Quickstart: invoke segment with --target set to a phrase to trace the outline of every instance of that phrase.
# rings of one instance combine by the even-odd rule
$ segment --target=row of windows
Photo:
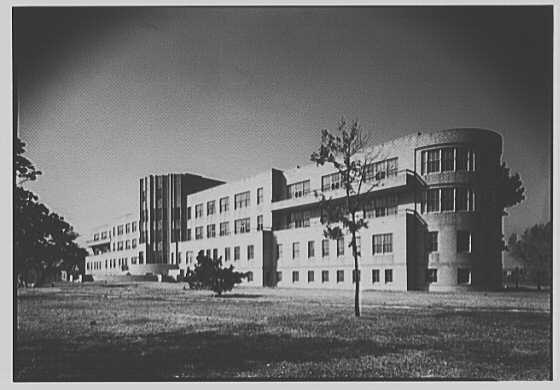
[[[471,270],[468,268],[459,268],[457,271],[457,284],[471,284]],[[425,278],[428,283],[437,283],[438,279],[438,272],[437,268],[429,268]]]
[[[421,174],[436,173],[448,171],[475,171],[476,163],[476,154],[472,149],[461,147],[448,147],[444,148],[434,149],[421,152]]]
[[[458,230],[457,233],[456,248],[458,253],[470,253],[472,250],[472,236],[470,232],[462,230]],[[438,231],[427,232],[427,248],[428,252],[438,252]]]
[[[135,239],[123,241],[113,242],[112,245],[112,251],[114,251],[126,249],[133,249],[137,247],[137,240],[135,237]]]
[[[234,195],[234,210],[250,207],[250,190],[245,192],[239,193]],[[219,214],[224,213],[229,211],[229,196],[219,198]],[[210,201],[206,202],[206,215],[209,216],[216,214],[216,203],[214,199]],[[204,216],[204,203],[195,204],[195,218],[200,218]],[[257,189],[257,205],[262,204],[264,199],[264,189],[261,187]],[[191,220],[191,207],[187,207],[187,219]]]
[[[422,212],[432,212],[455,211],[476,211],[475,204],[476,198],[475,193],[472,189],[464,187],[445,187],[441,188],[434,188],[427,190],[425,199],[422,203]]]
[[[382,180],[391,176],[396,176],[398,171],[398,158],[392,158],[366,165],[364,175],[364,181],[369,182],[367,181]],[[338,171],[337,173],[322,176],[321,185],[321,190],[324,192],[340,189],[342,185],[341,175]]]
[[[388,233],[386,234],[372,235],[372,255],[383,254],[388,254],[393,252],[393,233]],[[324,238],[321,243],[321,253],[322,257],[329,257],[330,240]],[[343,237],[336,240],[337,246],[337,256],[343,256],[345,252],[345,241]],[[292,248],[291,258],[296,259],[300,257],[300,242],[292,242]],[[307,257],[311,258],[315,257],[315,241],[307,241]],[[277,259],[283,258],[283,244],[277,244],[276,249],[276,255]],[[356,236],[356,247],[359,255],[361,252],[361,236]]]
[[[253,260],[255,257],[255,249],[253,244],[247,245],[246,252],[246,260]],[[218,248],[208,249],[205,251],[205,255],[214,259],[216,259],[219,257]],[[194,251],[186,251],[186,264],[192,264],[196,261]],[[241,247],[236,245],[233,249],[233,261],[237,261],[241,259]],[[223,260],[226,262],[232,260],[231,247],[225,247],[223,254]],[[177,252],[177,264],[181,264],[182,260],[181,252]],[[174,252],[171,255],[172,260],[172,264],[174,264]],[[200,250],[203,252],[205,250]]]
[[[371,269],[371,283],[376,283],[380,282],[380,269]],[[389,283],[393,282],[393,269],[384,269],[384,282]],[[322,283],[326,283],[330,281],[330,274],[329,270],[322,270],[320,274]],[[340,283],[344,282],[345,278],[345,270],[336,270],[336,282]],[[310,283],[315,282],[315,271],[311,270],[307,270],[307,282]],[[361,281],[361,273],[360,269],[356,274],[356,270],[352,270],[352,283],[355,283],[357,279]],[[291,278],[292,284],[300,281],[299,271],[292,271]],[[278,283],[282,281],[283,276],[281,270],[276,273]]]
[[[250,233],[251,229],[250,222],[250,217],[245,218],[234,220],[234,234]],[[219,236],[230,236],[230,228],[229,221],[219,223]],[[206,226],[206,238],[216,238],[216,224],[210,224]],[[197,226],[195,229],[195,240],[200,240],[204,238],[204,226]],[[263,230],[263,216],[259,215],[257,218],[257,231]],[[186,232],[186,240],[188,241],[192,240],[192,231],[189,227]]]
[[[307,180],[299,182],[288,185],[287,197],[288,199],[297,198],[305,196],[310,193],[310,180]]]
[[[104,263],[104,268],[107,269],[121,268],[122,270],[126,270],[128,266],[128,258],[126,257],[124,258],[118,258],[106,259],[103,264],[103,261],[86,262],[86,270],[98,270],[102,269]],[[135,262],[132,263],[135,264]]]
[[[116,235],[115,232],[115,227],[113,227],[113,236],[118,235],[122,235],[123,233],[123,228],[127,234],[131,232],[136,232],[137,228],[137,223],[135,220],[134,222],[128,223],[124,225],[118,225],[116,228]],[[107,239],[109,236],[110,231],[102,231],[104,232],[96,233],[94,234],[93,239],[95,241]]]

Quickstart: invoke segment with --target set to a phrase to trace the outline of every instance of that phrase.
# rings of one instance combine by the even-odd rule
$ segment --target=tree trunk
[[[354,258],[355,262],[355,282],[356,280],[355,287],[355,315],[356,317],[360,317],[359,295],[360,283],[360,276],[358,270],[358,259],[356,254]]]

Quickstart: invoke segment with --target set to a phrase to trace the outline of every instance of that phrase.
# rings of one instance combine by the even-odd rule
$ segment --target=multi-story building
[[[421,289],[438,290],[495,288],[500,286],[502,214],[496,203],[496,185],[501,153],[501,137],[495,132],[479,129],[452,129],[426,134],[419,133],[374,146],[367,151],[369,160],[366,176],[367,192],[363,198],[363,214],[369,225],[359,232],[360,274],[355,276],[349,235],[335,241],[324,237],[320,201],[323,196],[334,202],[342,201],[344,194],[339,176],[331,166],[308,165],[285,171],[273,169],[246,179],[225,183],[190,175],[178,175],[165,179],[142,179],[140,185],[140,222],[142,238],[138,254],[147,253],[152,262],[183,272],[193,267],[199,250],[212,257],[222,257],[223,263],[248,274],[246,285],[306,288],[351,288],[358,276],[364,289],[402,290]],[[188,185],[176,181],[188,176],[191,180]],[[157,200],[160,187],[163,201]]]

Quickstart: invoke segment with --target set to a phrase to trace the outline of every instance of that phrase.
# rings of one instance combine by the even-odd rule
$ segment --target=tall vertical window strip
[[[257,218],[257,231],[262,231],[263,229],[263,215],[258,215]]]
[[[341,238],[337,239],[337,256],[343,256],[344,254],[344,238]]]
[[[207,202],[207,215],[209,216],[215,214],[215,201],[213,200]]]
[[[234,248],[234,260],[239,260],[240,258],[240,248],[241,247],[237,246],[235,247]]]
[[[254,245],[248,245],[247,250],[247,258],[248,260],[252,260],[254,257]]]
[[[307,195],[310,191],[310,180],[305,180],[307,181],[303,181],[296,183],[290,184],[288,187],[288,197],[289,199],[302,197]]]
[[[257,205],[262,204],[263,202],[263,191],[264,191],[263,187],[261,187],[257,189]]]
[[[299,242],[294,242],[292,248],[292,258],[294,259],[299,258],[300,250]]]
[[[195,218],[199,218],[203,216],[203,204],[201,203],[196,205],[195,206]]]
[[[281,244],[277,244],[277,259],[281,259],[283,256],[283,245]]]
[[[328,239],[324,239],[323,241],[322,239],[322,257],[328,257],[329,255],[329,241]]]
[[[228,211],[229,209],[229,197],[222,197],[221,199],[220,197],[219,203],[220,213],[223,213]]]
[[[246,191],[246,192],[235,194],[234,200],[235,202],[235,209],[237,209],[249,207],[250,203],[250,191]]]
[[[438,250],[438,232],[436,231],[434,232],[428,232],[427,237],[427,242],[428,252],[437,252]]]
[[[230,247],[226,247],[224,251],[225,262],[226,261],[230,261],[231,259],[231,249]]]
[[[308,241],[308,258],[312,258],[315,257],[314,248],[314,241]]]

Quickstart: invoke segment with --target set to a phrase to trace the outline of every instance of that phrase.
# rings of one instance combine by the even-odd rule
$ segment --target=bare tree
[[[372,174],[372,157],[368,148],[370,141],[369,135],[362,130],[357,121],[353,121],[349,127],[343,118],[337,128],[337,134],[333,134],[326,129],[322,131],[321,145],[318,151],[312,153],[311,160],[318,165],[330,164],[335,168],[340,178],[340,185],[344,192],[343,199],[326,198],[325,194],[321,193],[322,222],[326,227],[324,231],[324,237],[337,240],[343,237],[346,230],[351,236],[350,246],[354,260],[355,302],[355,316],[360,316],[360,307],[359,302],[360,286],[359,253],[357,247],[357,235],[361,228],[367,228],[367,222],[363,214],[365,195],[377,185]]]

